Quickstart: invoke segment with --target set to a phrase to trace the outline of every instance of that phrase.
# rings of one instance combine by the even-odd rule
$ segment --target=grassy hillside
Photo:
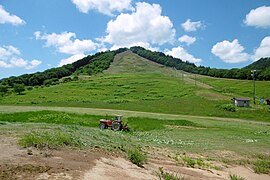
[[[232,95],[236,96],[253,98],[253,81],[251,80],[243,80],[227,79],[213,78],[205,76],[197,76],[197,80],[208,84],[212,86],[216,92],[227,94],[232,96]],[[258,104],[261,97],[265,97],[263,99],[270,98],[270,93],[269,89],[270,85],[270,81],[255,81],[257,101]]]
[[[263,121],[270,121],[269,114],[269,109],[265,106],[255,106],[251,108],[236,108],[236,112],[227,111],[224,106],[231,103],[230,99],[234,96],[243,96],[252,97],[252,92],[251,81],[244,81],[220,79],[215,79],[203,76],[197,76],[196,84],[195,86],[194,75],[181,72],[152,62],[138,56],[128,51],[117,55],[114,61],[108,70],[97,76],[81,76],[78,81],[69,82],[47,87],[37,87],[31,90],[26,91],[23,95],[12,94],[0,98],[0,104],[63,106],[89,107],[118,109],[179,114],[230,117],[253,119]],[[261,87],[258,93],[265,97],[269,96],[269,92],[267,88],[270,84],[270,82],[261,82],[257,85]]]

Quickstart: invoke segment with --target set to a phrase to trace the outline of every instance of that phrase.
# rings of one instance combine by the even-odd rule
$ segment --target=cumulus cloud
[[[250,59],[250,55],[244,52],[244,47],[239,43],[237,39],[235,39],[231,42],[225,40],[221,42],[219,42],[213,46],[211,52],[222,60],[227,63],[238,63],[247,61]]]
[[[181,36],[178,40],[182,43],[187,43],[185,44],[189,45],[193,44],[196,40],[196,39],[197,38],[186,35]]]
[[[182,23],[181,25],[183,29],[187,32],[197,31],[198,29],[203,28],[203,25],[201,21],[192,22],[191,19],[187,19],[186,22]]]
[[[270,36],[265,37],[261,42],[260,45],[256,50],[255,48],[254,55],[252,57],[253,60],[255,61],[260,59],[261,58],[270,57]]]
[[[13,56],[16,55],[20,55],[20,52],[16,47],[12,46],[2,46],[4,47],[0,47],[0,59],[4,60],[8,59]]]
[[[57,65],[60,67],[67,64],[70,64],[80,59],[81,59],[87,55],[81,54],[76,54],[78,55],[74,55],[68,58],[60,60],[60,63]]]
[[[0,67],[5,68],[20,67],[18,68],[32,69],[36,67],[42,63],[42,61],[38,60],[27,61],[20,57],[18,56],[21,54],[19,50],[16,47],[12,46],[2,46],[4,47],[0,47]]]
[[[42,62],[42,61],[35,59],[33,60],[27,63],[29,64],[26,66],[26,69],[33,69],[40,65]]]
[[[46,42],[46,47],[54,47],[58,50],[57,51],[61,53],[74,55],[78,54],[82,54],[96,50],[98,46],[98,44],[93,42],[92,40],[82,40],[76,39],[76,34],[71,32],[64,32],[60,34],[53,33],[51,34],[43,34],[39,31],[38,31],[34,33],[34,34],[37,40],[45,40]]]
[[[201,61],[202,63],[202,59],[198,58],[196,58],[192,55],[187,52],[184,48],[180,47],[174,47],[176,48],[172,48],[172,50],[165,50],[165,54],[168,55],[170,55],[176,58],[178,58],[184,61],[187,61],[198,65]]]
[[[263,6],[255,9],[252,9],[246,16],[246,20],[245,18],[244,23],[248,26],[254,26],[258,28],[270,28],[270,6]]]
[[[161,45],[167,43],[172,43],[175,38],[175,29],[173,28],[173,24],[170,19],[166,16],[161,15],[162,10],[159,4],[150,4],[143,2],[137,2],[136,5],[136,10],[130,14],[123,13],[117,16],[115,20],[111,20],[107,25],[107,30],[106,28],[107,35],[101,39],[102,42],[112,44],[113,48],[118,47],[130,47],[135,45],[139,45],[144,47],[149,48],[153,45]]]
[[[125,10],[132,10],[131,1],[132,0],[72,0],[72,1],[80,11],[84,13],[88,13],[89,10],[96,10],[101,13],[107,15],[112,16],[113,14],[113,12],[121,12]]]
[[[4,7],[0,5],[0,24],[8,24],[17,25],[21,25],[25,24],[25,21],[19,17],[15,15],[12,15],[4,9]]]

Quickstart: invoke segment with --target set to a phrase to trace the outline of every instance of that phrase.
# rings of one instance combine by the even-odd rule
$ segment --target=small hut
[[[231,100],[233,100],[233,104],[236,106],[241,107],[249,107],[250,105],[250,99],[248,98],[235,98],[235,97]]]

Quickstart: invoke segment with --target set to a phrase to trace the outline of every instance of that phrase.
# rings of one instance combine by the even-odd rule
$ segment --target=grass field
[[[229,163],[243,163],[255,168],[255,164],[263,157],[267,167],[270,165],[270,125],[259,125],[240,122],[224,122],[209,120],[195,120],[177,119],[173,120],[131,117],[125,119],[131,128],[131,132],[116,132],[109,130],[98,130],[98,121],[101,116],[48,111],[37,111],[35,112],[1,113],[0,120],[1,135],[12,131],[13,136],[19,136],[19,143],[26,147],[29,146],[41,147],[45,146],[54,147],[60,146],[61,144],[71,146],[83,148],[100,148],[117,152],[125,152],[129,149],[141,147],[145,150],[149,147],[163,148],[170,149],[176,154],[171,158],[175,158],[180,154],[186,152],[194,154],[200,154],[205,157],[204,162],[208,159]],[[224,158],[220,152],[232,152],[237,154],[238,158],[229,156]],[[269,171],[266,167],[266,173]]]
[[[228,95],[232,95],[240,97],[248,97],[253,100],[253,81],[251,80],[243,80],[227,79],[213,78],[205,76],[197,76],[197,79],[201,82],[203,82],[213,87],[216,92]],[[255,85],[256,87],[256,93],[257,101],[255,102],[259,103],[260,98],[264,98],[265,99],[270,98],[270,90],[269,92],[270,82],[268,81],[256,81]]]
[[[126,74],[108,75],[93,77],[89,80],[81,80],[48,87],[36,88],[30,91],[26,91],[24,95],[19,95],[13,94],[6,96],[0,98],[0,104],[4,104],[44,106],[59,106],[82,107],[105,108],[152,112],[175,114],[181,114],[196,115],[211,116],[230,117],[248,119],[252,119],[260,121],[270,121],[269,112],[269,107],[260,105],[249,108],[237,108],[236,112],[230,112],[223,109],[222,105],[232,103],[228,95],[226,100],[222,99],[224,93],[217,92],[213,89],[206,89],[200,87],[196,87],[192,84],[180,80],[174,77],[158,74],[150,74]],[[221,80],[220,85],[224,81]]]
[[[250,108],[236,108],[236,112],[230,112],[222,107],[231,103],[231,97],[252,97],[252,81],[243,81],[211,78],[202,76],[198,76],[196,86],[192,75],[185,75],[182,81],[181,77],[182,73],[148,61],[135,55],[130,53],[126,53],[116,57],[116,59],[110,68],[104,74],[87,78],[85,77],[78,81],[69,82],[47,87],[39,87],[26,91],[23,95],[11,94],[0,98],[0,104],[5,105],[23,105],[61,107],[67,106],[72,107],[82,107],[101,108],[150,112],[207,116],[213,116],[237,118],[248,119],[260,121],[270,121],[269,111],[269,107],[262,105],[254,105]],[[257,82],[258,92],[258,96],[268,97],[269,93],[268,89],[270,82]],[[133,67],[139,68],[138,71],[132,71]]]
[[[270,125],[260,125],[238,122],[225,122],[209,120],[192,120],[178,119],[172,120],[147,118],[141,117],[129,117],[124,120],[128,123],[131,129],[131,133],[120,132],[115,134],[118,135],[125,136],[132,139],[135,139],[146,145],[150,143],[156,146],[165,147],[179,148],[183,151],[192,151],[201,153],[205,151],[227,150],[234,151],[238,153],[263,153],[270,154]],[[77,128],[95,128],[90,131],[98,131],[98,127],[99,119],[105,117],[94,115],[78,114],[61,112],[47,111],[38,111],[34,112],[3,113],[0,117],[1,127],[11,123],[25,123],[24,126],[37,123],[48,127],[55,124],[62,125],[68,128],[76,127]],[[104,133],[111,133],[111,131],[104,131]]]

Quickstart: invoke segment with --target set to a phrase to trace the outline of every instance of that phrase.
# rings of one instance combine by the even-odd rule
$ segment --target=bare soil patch
[[[102,157],[107,157],[108,155],[104,152],[100,150],[84,150],[72,149],[50,150],[38,150],[33,148],[27,149],[20,148],[16,143],[16,138],[7,138],[1,137],[0,144],[0,179],[72,179],[74,178],[79,179],[84,171],[88,170],[95,166],[95,160],[96,160]]]
[[[229,179],[229,175],[234,174],[248,179],[259,179],[263,180],[270,179],[270,176],[265,174],[257,174],[251,169],[247,167],[236,165],[225,165],[220,162],[210,162],[214,165],[218,165],[222,168],[218,170],[211,168],[192,168],[179,165],[172,157],[173,150],[150,147],[146,150],[148,154],[148,161],[143,168],[136,166],[124,158],[113,153],[104,151],[99,149],[84,150],[67,148],[58,150],[38,150],[34,148],[26,149],[19,147],[16,142],[16,138],[5,135],[0,135],[0,179],[24,179],[29,180],[35,179],[39,180],[50,179],[59,179],[104,180],[111,180],[115,179],[120,180],[124,180],[128,179],[135,180],[141,180],[158,179],[159,168],[161,167],[167,172],[169,172],[185,179],[195,180],[200,179]],[[235,154],[228,152],[220,152],[220,156],[228,156],[234,158]]]

